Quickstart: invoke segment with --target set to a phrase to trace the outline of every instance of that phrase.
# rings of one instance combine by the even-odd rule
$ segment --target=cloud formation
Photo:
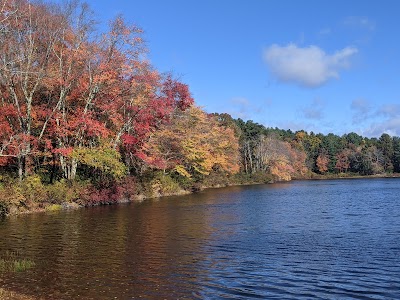
[[[357,124],[363,127],[360,131],[361,134],[371,137],[379,137],[382,133],[386,133],[393,136],[400,136],[400,104],[389,103],[383,104],[379,106],[373,106],[369,101],[362,99],[353,100],[350,107],[353,112],[353,124]]]
[[[322,85],[332,78],[339,78],[339,71],[350,67],[350,57],[358,52],[357,48],[351,47],[347,47],[330,55],[317,46],[299,47],[294,44],[290,44],[286,46],[280,46],[275,44],[264,50],[263,58],[270,70],[272,75],[277,79],[283,82],[294,83],[306,87],[317,87]]]
[[[371,125],[370,128],[367,129],[365,133],[368,136],[377,137],[381,136],[382,133],[386,133],[392,136],[400,136],[400,117],[393,117],[381,122],[376,122]]]

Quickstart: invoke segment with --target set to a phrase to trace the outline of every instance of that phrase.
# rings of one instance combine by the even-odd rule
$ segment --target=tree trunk
[[[76,176],[77,168],[78,163],[76,159],[72,159],[71,162],[70,174],[70,178],[68,179],[73,180],[74,180]]]
[[[72,158],[70,159],[61,155],[60,156],[60,163],[64,174],[64,178],[68,179],[69,180],[74,180],[76,176],[77,167],[78,163],[76,159]]]
[[[24,170],[24,162],[23,164],[24,157],[18,157],[18,171],[19,181],[21,182],[23,178]]]

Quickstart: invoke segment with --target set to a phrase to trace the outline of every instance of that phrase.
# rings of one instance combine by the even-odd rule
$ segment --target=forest
[[[88,6],[76,1],[61,4],[36,2],[25,0],[0,0],[0,215],[36,210],[54,210],[66,207],[103,204],[140,198],[196,191],[206,187],[279,181],[298,179],[362,175],[391,174],[400,172],[400,138],[383,133],[380,138],[367,138],[354,133],[339,135],[267,128],[250,120],[235,119],[224,113],[208,113],[196,105],[188,86],[172,74],[165,74],[155,69],[148,60],[142,29],[129,24],[120,16],[109,22],[108,31],[100,32]]]

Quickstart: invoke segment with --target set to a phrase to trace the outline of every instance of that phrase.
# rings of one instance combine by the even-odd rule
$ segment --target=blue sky
[[[126,19],[144,29],[144,36],[150,51],[148,56],[154,66],[161,72],[171,71],[189,86],[197,104],[209,112],[228,112],[235,118],[250,119],[269,127],[339,134],[354,132],[368,136],[380,136],[383,132],[400,136],[400,39],[398,35],[400,2],[396,0],[356,0],[348,1],[306,0],[302,1],[272,0],[167,0],[128,0],[100,1],[88,0],[89,4],[100,19],[105,22],[122,13]]]

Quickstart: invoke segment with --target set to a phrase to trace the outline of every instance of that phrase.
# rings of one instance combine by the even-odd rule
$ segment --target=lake
[[[0,287],[45,299],[316,299],[400,299],[400,179],[353,179],[349,180],[297,181],[265,185],[234,187],[207,190],[197,194],[126,204],[52,213],[40,213],[0,220],[0,255],[6,251],[17,251],[35,262],[36,266],[28,271],[16,273],[0,273]]]

